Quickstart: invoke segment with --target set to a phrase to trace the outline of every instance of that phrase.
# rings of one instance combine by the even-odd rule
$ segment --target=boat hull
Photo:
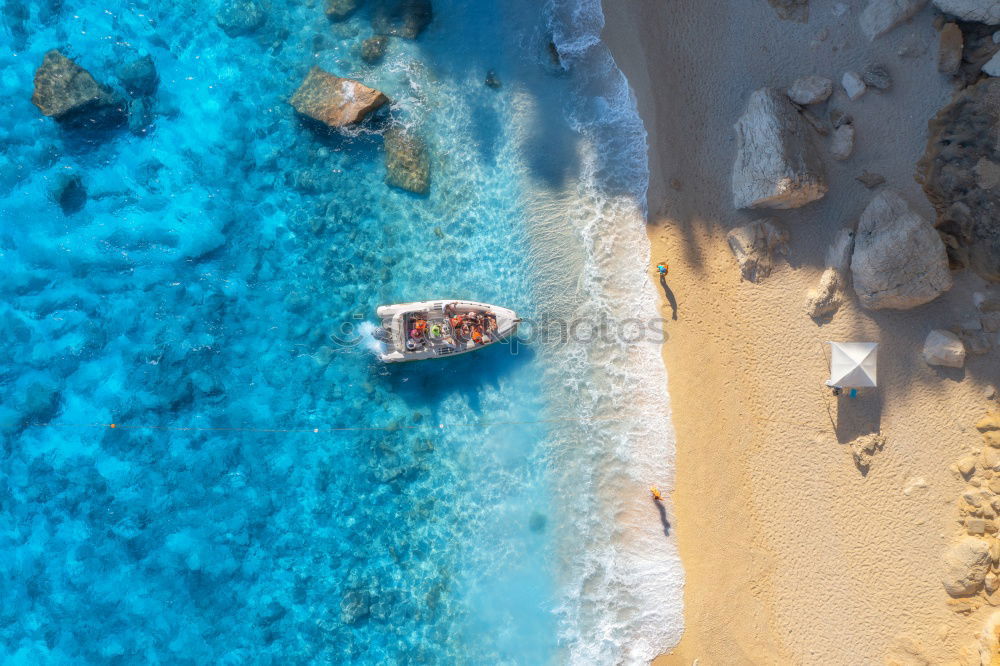
[[[491,346],[508,339],[515,334],[520,320],[513,310],[479,302],[456,300],[433,300],[380,306],[376,311],[381,322],[386,350],[379,355],[382,361],[388,363],[408,362],[460,355]],[[445,311],[447,306],[454,306],[456,312],[462,316],[470,312],[481,314],[492,313],[496,320],[497,330],[487,335],[488,341],[481,343],[461,339],[457,331],[452,331]],[[419,342],[410,342],[409,332],[409,322],[418,318],[426,321],[428,334]]]

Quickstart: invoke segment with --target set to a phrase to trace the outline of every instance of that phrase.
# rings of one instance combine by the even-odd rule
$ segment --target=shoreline
[[[676,319],[665,293],[660,294],[669,337],[664,347],[677,449],[673,495],[677,538],[685,573],[685,632],[678,646],[654,663],[876,663],[920,653],[935,664],[953,660],[979,629],[989,607],[965,617],[950,610],[940,582],[940,555],[957,534],[955,501],[963,485],[947,467],[979,442],[973,425],[987,408],[983,387],[999,379],[994,354],[970,358],[960,380],[925,365],[919,355],[925,334],[932,328],[948,328],[963,314],[981,281],[964,272],[956,273],[954,289],[928,305],[908,311],[866,311],[850,296],[830,322],[818,326],[803,311],[804,292],[818,282],[826,249],[839,229],[852,225],[873,194],[853,179],[865,168],[880,173],[928,220],[934,215],[912,173],[926,141],[926,122],[950,97],[950,83],[935,71],[936,39],[930,8],[871,43],[859,33],[857,7],[839,16],[832,1],[813,2],[809,24],[782,22],[767,4],[717,0],[666,7],[652,0],[605,4],[604,41],[627,76],[649,136],[648,228],[654,261],[670,262],[669,294],[677,303]],[[736,147],[733,128],[752,89],[786,86],[801,75],[818,74],[835,79],[873,59],[886,64],[895,81],[892,91],[850,102],[838,85],[830,104],[854,114],[859,136],[854,156],[841,164],[824,155],[831,190],[823,200],[796,210],[772,212],[792,235],[787,256],[763,284],[743,283],[725,237],[729,229],[772,213],[736,211],[731,204],[730,174]],[[827,369],[824,340],[882,341],[879,388],[867,401],[837,402],[822,385]],[[888,439],[865,476],[855,467],[847,443],[856,435],[879,431]],[[919,56],[904,58],[896,53],[908,42],[927,45]],[[927,487],[903,492],[917,478]]]

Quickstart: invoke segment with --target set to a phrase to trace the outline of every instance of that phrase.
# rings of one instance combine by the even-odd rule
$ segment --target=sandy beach
[[[677,441],[676,484],[671,491],[677,536],[685,572],[685,632],[680,644],[657,664],[869,664],[976,663],[969,648],[993,607],[987,603],[970,613],[955,612],[941,584],[941,553],[963,533],[956,502],[965,484],[948,466],[982,445],[974,425],[992,406],[987,387],[1000,383],[999,349],[968,358],[963,369],[934,368],[920,357],[924,340],[931,329],[951,327],[974,311],[973,294],[989,290],[986,282],[967,271],[954,272],[954,287],[929,304],[903,311],[862,309],[852,292],[830,321],[817,323],[804,312],[805,293],[820,280],[826,250],[840,229],[853,226],[875,192],[855,180],[864,170],[878,173],[928,221],[935,215],[913,175],[927,140],[927,121],[951,98],[953,84],[936,70],[938,36],[931,7],[872,42],[859,30],[860,3],[810,2],[808,23],[781,20],[768,3],[737,0],[604,2],[606,25],[603,36],[629,80],[650,138],[649,232],[655,261],[669,261],[670,271],[662,304],[669,338],[664,348]],[[737,143],[733,127],[753,90],[767,85],[785,89],[798,77],[815,74],[837,82],[828,105],[852,114],[858,132],[854,155],[841,163],[824,154],[830,192],[820,201],[789,211],[738,211],[732,203],[731,173]],[[761,285],[743,281],[725,237],[730,229],[765,216],[774,216],[790,233],[787,255]],[[854,399],[833,396],[823,383],[828,376],[828,340],[880,342],[879,388]],[[839,83],[843,73],[877,61],[893,78],[892,88],[850,101]],[[887,439],[865,474],[855,465],[848,442],[878,431]]]

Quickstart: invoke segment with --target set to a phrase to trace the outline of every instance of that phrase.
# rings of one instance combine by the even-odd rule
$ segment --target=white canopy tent
[[[831,353],[831,360],[830,379],[825,383],[829,386],[840,388],[865,388],[877,386],[877,351],[878,343],[838,342],[830,341]]]

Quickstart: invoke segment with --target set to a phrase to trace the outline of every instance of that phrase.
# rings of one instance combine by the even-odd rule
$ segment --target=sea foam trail
[[[669,489],[673,484],[674,433],[671,420],[656,290],[647,272],[651,251],[645,228],[645,201],[649,178],[646,133],[627,82],[599,37],[604,18],[598,0],[553,0],[549,6],[549,28],[562,66],[573,79],[574,96],[565,102],[565,116],[580,140],[576,143],[577,177],[538,196],[528,205],[536,255],[545,255],[553,247],[562,248],[556,261],[537,257],[539,309],[578,322],[577,332],[589,329],[592,322],[608,330],[589,343],[583,334],[567,341],[548,340],[547,382],[558,411],[580,420],[554,430],[549,451],[558,496],[565,497],[559,535],[561,641],[569,663],[643,663],[673,646],[681,635],[683,572],[664,506],[651,501],[648,485]]]

